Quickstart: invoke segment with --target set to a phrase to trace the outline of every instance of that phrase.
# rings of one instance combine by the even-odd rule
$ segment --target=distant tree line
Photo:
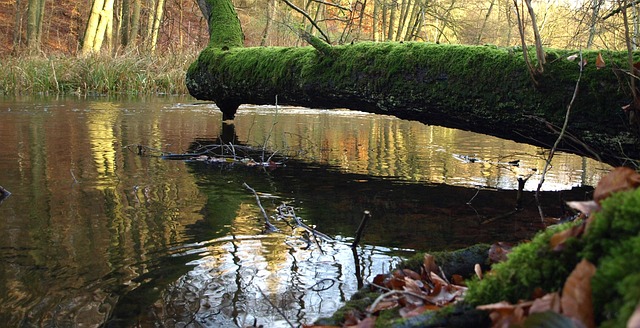
[[[564,48],[592,48],[618,50],[636,48],[640,34],[640,1],[634,0],[398,0],[232,0],[242,22],[247,46],[292,46],[305,44],[295,32],[300,29],[321,37],[331,44],[340,44],[362,41],[421,41],[441,43],[490,44],[501,46],[518,46],[524,43],[538,46]],[[0,39],[3,44],[0,54],[61,54],[84,55],[101,52],[120,54],[129,51],[153,54],[160,50],[178,51],[203,48],[208,38],[206,19],[199,10],[197,0],[98,0],[84,1],[16,0],[0,2]]]

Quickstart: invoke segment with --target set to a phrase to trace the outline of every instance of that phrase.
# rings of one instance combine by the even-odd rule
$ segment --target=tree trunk
[[[105,4],[105,0],[94,0],[93,3],[92,8],[85,32],[84,36],[82,49],[81,51],[82,55],[87,55],[94,51],[94,46],[96,38],[97,32],[101,17],[101,12],[103,9]]]
[[[389,11],[390,9],[388,28],[386,39],[388,41],[392,41],[394,37],[394,28],[396,16],[397,6],[397,0],[391,0]]]
[[[531,4],[531,0],[525,0],[528,10],[531,21],[532,28],[534,33],[534,37],[536,48],[536,55],[538,62],[537,69],[539,74],[544,71],[544,66],[546,62],[544,49],[542,45],[542,42],[537,23],[536,15],[533,8]]]
[[[153,25],[150,43],[150,49],[149,49],[152,54],[155,53],[160,26],[161,21],[163,16],[165,0],[158,0],[154,13]]]
[[[131,31],[131,11],[130,0],[122,0],[122,8],[121,6],[122,13],[121,17],[120,40],[121,38],[120,44],[124,47],[128,47]]]
[[[40,52],[41,42],[42,23],[44,12],[45,0],[29,0],[28,5],[28,10],[27,17],[28,15],[27,28],[27,46],[31,55],[36,54]]]
[[[479,45],[480,44],[482,40],[482,36],[486,27],[487,22],[490,16],[495,3],[495,0],[491,0],[489,7],[485,16],[481,27],[477,37],[476,42],[475,44]]]
[[[138,36],[140,27],[141,7],[141,0],[133,0],[133,12],[131,18],[130,27],[129,40],[129,44],[133,46],[138,46]]]
[[[379,40],[378,37],[378,23],[379,25],[378,19],[380,8],[379,0],[374,0],[374,5],[372,21],[372,32],[371,39],[376,42]]]
[[[22,23],[21,25],[22,17],[21,4],[21,0],[16,0],[15,9],[16,14],[15,16],[14,25],[13,44],[13,48],[14,52],[20,47],[21,43],[21,35],[22,29],[21,31]]]

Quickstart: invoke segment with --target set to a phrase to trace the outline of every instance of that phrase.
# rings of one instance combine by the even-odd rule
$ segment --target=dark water
[[[242,107],[233,125],[223,124],[217,107],[187,98],[117,99],[27,99],[0,100],[0,185],[13,194],[0,204],[0,321],[11,327],[173,326],[246,326],[256,323],[271,327],[296,326],[332,313],[357,290],[357,278],[368,279],[387,270],[416,250],[455,249],[480,242],[515,241],[529,237],[542,226],[529,192],[523,197],[524,210],[505,218],[498,218],[515,208],[517,178],[531,175],[524,189],[535,190],[544,162],[544,150],[495,138],[359,112],[273,107]],[[179,154],[220,138],[275,151],[278,158],[288,157],[285,167],[269,168],[205,164],[138,155],[135,145]],[[609,167],[574,155],[558,154],[544,185],[544,213],[552,218],[562,216],[561,202],[589,197],[590,188]],[[266,234],[258,202],[245,183],[259,193],[262,207],[272,216],[279,205],[291,204],[302,221],[334,239],[330,241],[308,241],[305,230],[271,219],[279,231]],[[365,209],[373,213],[357,253],[361,277],[357,277],[350,244]]]

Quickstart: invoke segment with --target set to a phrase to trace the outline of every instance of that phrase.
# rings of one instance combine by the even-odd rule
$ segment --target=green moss
[[[571,227],[571,224],[544,231],[536,236],[531,242],[518,246],[509,256],[508,261],[495,265],[491,274],[481,281],[475,280],[470,282],[465,301],[473,305],[493,303],[504,300],[515,302],[521,299],[529,299],[535,288],[539,287],[548,292],[561,290],[566,279],[580,259],[585,258],[597,265],[596,273],[592,280],[592,290],[596,321],[603,327],[624,327],[640,301],[640,189],[633,191],[623,192],[615,194],[603,201],[601,210],[596,213],[586,235],[579,239],[574,238],[568,244],[566,249],[560,252],[554,252],[549,249],[549,239],[557,230]]]
[[[603,309],[597,313],[597,320],[602,323],[602,327],[613,327],[624,326],[640,301],[640,189],[631,192],[624,192],[615,194],[603,201],[601,211],[597,213],[585,239],[587,243],[582,255],[597,265],[597,270],[592,282],[595,309]]]
[[[242,47],[244,42],[244,34],[243,34],[239,19],[231,1],[227,0],[207,0],[207,4],[209,8],[210,15],[209,20],[209,27],[210,39],[209,46],[219,49],[225,48]]]
[[[474,305],[488,304],[506,300],[513,303],[525,299],[530,299],[536,289],[540,288],[547,292],[560,291],[568,275],[579,261],[578,252],[581,248],[581,241],[575,239],[568,241],[567,246],[562,252],[556,252],[550,249],[549,242],[551,236],[560,230],[571,227],[575,222],[548,229],[535,236],[531,242],[521,244],[514,248],[507,261],[493,265],[491,274],[486,275],[483,280],[474,279],[468,283],[469,288],[464,300]]]
[[[378,292],[372,292],[367,288],[363,288],[351,297],[350,301],[349,301],[342,307],[335,312],[331,317],[318,319],[314,324],[317,325],[333,326],[340,325],[344,320],[347,314],[353,311],[361,313],[365,312],[367,307],[380,295]]]

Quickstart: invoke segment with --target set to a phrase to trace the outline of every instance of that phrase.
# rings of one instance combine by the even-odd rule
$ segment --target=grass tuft
[[[129,53],[125,55],[114,57],[100,54],[84,57],[53,56],[49,57],[35,56],[8,57],[4,58],[0,67],[0,95],[59,94],[77,94],[84,95],[117,94],[137,95],[168,94],[173,95],[188,94],[185,82],[185,74],[188,67],[197,57],[198,52],[194,51],[179,53],[169,53],[162,57]]]

